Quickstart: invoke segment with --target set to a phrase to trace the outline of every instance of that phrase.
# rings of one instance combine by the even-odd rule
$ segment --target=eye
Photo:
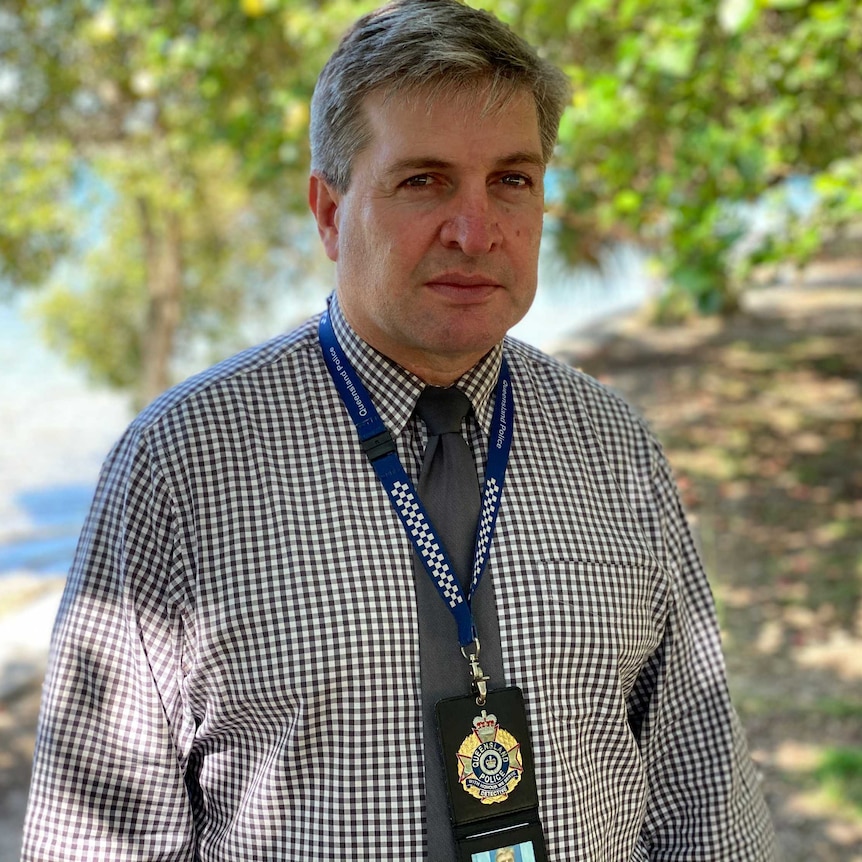
[[[500,183],[506,186],[514,188],[527,188],[532,187],[533,183],[532,179],[528,175],[517,173],[504,174],[500,179]]]
[[[412,176],[402,182],[402,186],[410,188],[424,188],[434,183],[434,178],[428,174],[421,174],[419,175]]]

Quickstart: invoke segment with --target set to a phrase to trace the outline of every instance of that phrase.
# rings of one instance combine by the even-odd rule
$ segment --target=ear
[[[316,220],[320,237],[327,255],[333,262],[338,260],[338,209],[340,196],[327,182],[324,178],[316,173],[312,173],[309,180],[309,205]]]

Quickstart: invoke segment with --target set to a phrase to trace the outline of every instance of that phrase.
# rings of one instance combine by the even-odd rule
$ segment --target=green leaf
[[[721,0],[718,12],[718,20],[723,30],[728,33],[735,34],[748,30],[757,17],[758,8],[756,0]]]
[[[617,212],[628,215],[633,213],[639,210],[642,204],[642,198],[638,193],[630,189],[625,189],[620,191],[614,196],[613,205]]]

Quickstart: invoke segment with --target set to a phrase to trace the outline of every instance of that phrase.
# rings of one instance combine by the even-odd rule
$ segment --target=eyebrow
[[[402,159],[395,162],[386,169],[385,174],[390,175],[399,174],[406,171],[435,169],[444,170],[451,168],[453,163],[431,156],[425,157],[419,156]],[[538,153],[527,151],[519,151],[507,155],[497,160],[494,166],[498,169],[504,169],[525,164],[544,170],[546,166],[543,158]]]

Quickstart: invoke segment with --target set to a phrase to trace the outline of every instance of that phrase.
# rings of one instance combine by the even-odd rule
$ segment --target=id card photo
[[[546,847],[540,823],[536,820],[532,822],[516,823],[467,837],[456,839],[459,862],[548,862]]]
[[[536,862],[536,859],[532,841],[527,841],[516,845],[500,847],[494,850],[488,850],[482,851],[472,854],[471,862]]]

